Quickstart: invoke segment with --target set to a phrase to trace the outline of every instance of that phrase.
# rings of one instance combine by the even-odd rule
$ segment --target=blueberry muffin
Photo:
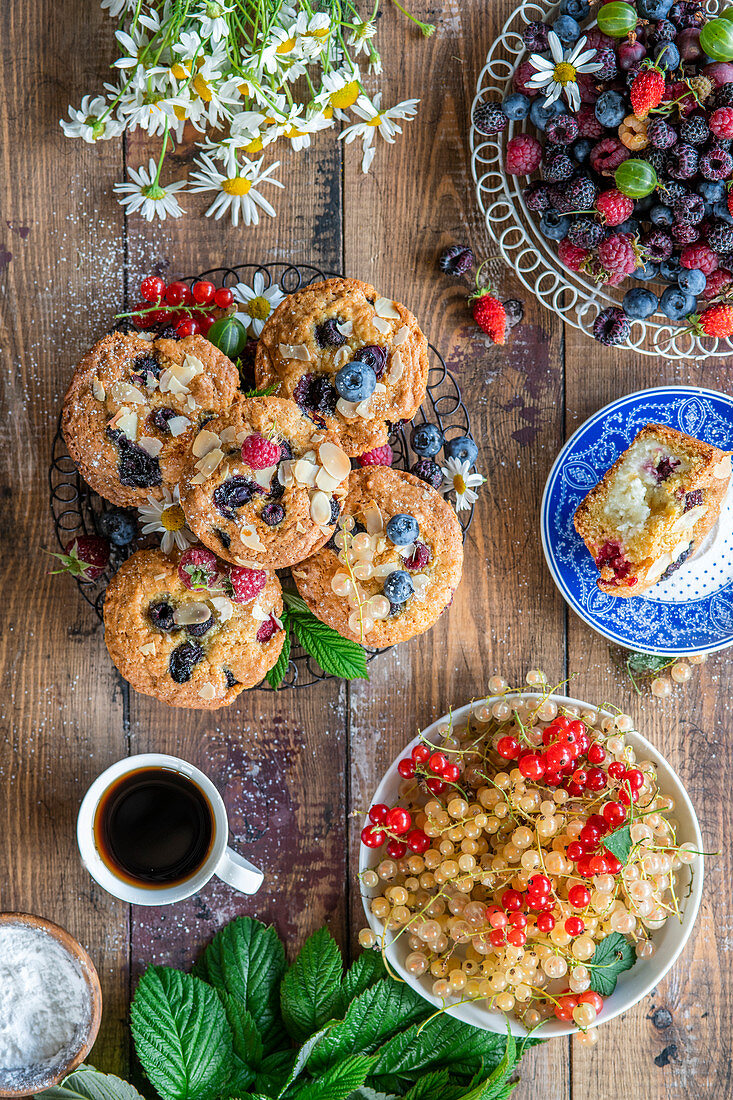
[[[148,340],[137,334],[116,332],[103,337],[85,356],[76,369],[64,401],[61,425],[69,453],[89,485],[107,500],[124,507],[145,504],[150,496],[162,500],[163,489],[171,490],[178,483],[193,440],[203,422],[228,407],[239,389],[239,374],[233,363],[203,336]]]
[[[574,516],[574,525],[599,569],[598,588],[612,597],[633,597],[645,591],[660,580],[665,580],[698,550],[716,521],[731,478],[731,456],[716,447],[664,425],[648,424],[638,432],[633,441],[580,504]]]
[[[215,709],[231,704],[242,691],[259,683],[278,658],[284,642],[281,589],[276,573],[225,567],[209,550],[194,548],[181,555],[167,556],[158,550],[136,551],[117,571],[107,588],[104,605],[105,639],[110,656],[120,672],[135,690],[173,706],[194,709]]]
[[[294,399],[302,411],[326,432],[326,438],[338,444],[351,456],[357,456],[387,442],[391,424],[413,418],[425,397],[428,372],[427,342],[414,316],[402,305],[379,295],[373,287],[353,279],[337,278],[314,284],[287,297],[269,318],[258,341],[255,369],[258,387],[277,385],[276,396]]]
[[[337,531],[328,545],[292,570],[299,592],[315,615],[346,637],[373,647],[390,646],[428,630],[450,604],[462,575],[463,553],[462,531],[452,507],[432,488],[412,475],[385,467],[372,467],[354,471],[349,479],[348,492]]]
[[[278,569],[303,560],[330,538],[339,515],[351,466],[348,456],[308,419],[291,400],[272,398],[241,398],[219,417],[207,423],[194,440],[184,482],[182,502],[189,525],[203,543],[230,562]]]

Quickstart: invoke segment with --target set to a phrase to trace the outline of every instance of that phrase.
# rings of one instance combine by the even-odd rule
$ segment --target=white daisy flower
[[[175,485],[172,495],[167,489],[163,489],[163,501],[158,501],[148,495],[148,504],[137,508],[142,525],[142,534],[162,533],[161,549],[164,554],[170,554],[175,546],[182,552],[197,541],[196,537],[186,525],[185,515],[181,506],[179,486]]]
[[[202,38],[211,40],[216,44],[227,38],[229,33],[229,27],[225,15],[233,11],[233,6],[224,4],[216,0],[204,0],[197,10],[189,17],[197,22],[196,23]]]
[[[485,483],[486,478],[476,472],[470,473],[470,465],[468,461],[461,462],[457,459],[449,458],[445,466],[441,468],[444,477],[444,481],[441,491],[445,493],[452,491],[456,493],[455,507],[456,511],[467,510],[477,499],[477,494],[473,489]]]
[[[264,47],[259,53],[259,63],[267,74],[273,75],[287,63],[299,60],[300,54],[298,39],[295,26],[290,27],[280,26],[273,29]]]
[[[133,11],[136,5],[136,0],[101,0],[101,8],[109,13],[110,17],[116,19]]]
[[[536,74],[526,83],[533,88],[546,90],[544,106],[548,106],[564,94],[572,110],[577,111],[581,105],[580,92],[577,82],[577,74],[598,72],[604,65],[600,62],[591,62],[598,52],[594,49],[583,50],[587,40],[584,35],[566,54],[563,50],[562,44],[555,31],[549,31],[548,40],[551,58],[549,59],[540,54],[532,54],[529,59],[530,65],[536,70]]]
[[[354,48],[357,56],[362,52],[369,54],[370,50],[370,40],[376,33],[377,28],[375,23],[371,21],[365,21],[355,25],[347,37],[347,43]]]
[[[186,186],[185,179],[164,186],[156,182],[157,166],[152,157],[147,170],[142,166],[137,169],[128,167],[127,171],[132,182],[116,184],[113,191],[120,196],[119,201],[128,214],[139,212],[147,221],[153,221],[156,217],[163,221],[167,216],[178,217],[184,212],[177,201],[176,194]]]
[[[298,46],[303,57],[310,61],[314,61],[328,47],[331,28],[331,20],[329,15],[324,12],[309,15],[307,12],[301,12],[296,19],[294,28],[298,41]]]
[[[118,117],[130,129],[141,128],[151,136],[162,136],[168,126],[174,126],[187,117],[186,112],[191,98],[186,90],[180,94],[171,87],[163,88],[159,80],[150,80],[144,68],[140,66],[131,80],[119,95],[117,111]]]
[[[86,143],[94,143],[100,140],[106,140],[120,136],[124,129],[124,125],[116,119],[108,114],[109,105],[103,96],[93,97],[89,95],[83,97],[79,109],[69,107],[70,120],[61,119],[60,124],[66,137],[81,137]]]
[[[313,101],[340,120],[348,119],[345,110],[354,106],[361,92],[360,81],[360,73],[358,67],[352,68],[344,68],[323,74],[321,89]]]
[[[255,274],[251,288],[242,282],[231,288],[235,302],[242,304],[238,313],[254,337],[259,337],[266,321],[281,302],[286,298],[277,283],[273,283],[269,288],[265,289],[265,279],[263,273],[259,271]]]
[[[210,155],[203,153],[194,161],[199,170],[191,173],[189,190],[196,192],[214,191],[219,193],[205,214],[220,219],[227,210],[231,210],[232,224],[238,227],[240,213],[246,226],[259,224],[259,209],[273,218],[277,214],[270,203],[256,190],[256,186],[264,182],[283,188],[283,183],[269,177],[279,165],[279,161],[275,162],[262,172],[261,167],[264,158],[254,161],[242,157],[241,166],[236,164],[231,172],[224,164],[225,172],[218,171]]]
[[[139,64],[141,58],[149,46],[153,36],[160,31],[160,18],[156,11],[149,15],[140,15],[131,33],[121,30],[115,31],[115,36],[124,52],[114,63],[114,67],[122,69],[135,69]],[[151,34],[145,34],[147,30]]]
[[[363,147],[362,172],[367,173],[375,155],[374,136],[378,132],[387,143],[394,143],[396,135],[403,132],[396,120],[408,120],[414,117],[419,100],[409,99],[401,102],[390,108],[381,108],[381,91],[372,100],[364,94],[359,96],[352,110],[362,121],[345,128],[338,137],[350,143],[360,136]]]

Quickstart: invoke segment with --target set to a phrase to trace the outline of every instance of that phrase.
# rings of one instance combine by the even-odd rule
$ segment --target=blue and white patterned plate
[[[573,515],[581,500],[632,441],[638,430],[648,423],[663,423],[727,450],[733,450],[733,399],[725,394],[697,387],[667,386],[632,393],[606,406],[584,423],[565,444],[549,474],[541,505],[541,531],[544,553],[553,577],[567,603],[588,625],[611,642],[633,650],[672,657],[714,651],[733,645],[733,492],[729,492],[717,524],[698,554],[669,578],[634,598],[613,598],[597,588],[598,569],[573,526]]]

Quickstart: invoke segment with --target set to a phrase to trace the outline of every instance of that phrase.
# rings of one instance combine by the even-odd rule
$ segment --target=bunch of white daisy
[[[414,117],[419,100],[409,99],[383,107],[381,93],[368,90],[369,79],[382,72],[382,63],[374,42],[380,0],[364,18],[351,0],[212,0],[101,0],[103,8],[120,23],[116,32],[119,54],[112,67],[116,78],[104,86],[104,94],[86,95],[61,123],[64,134],[92,143],[138,129],[162,138],[161,155],[146,166],[128,169],[128,180],[114,186],[123,207],[150,220],[181,216],[179,200],[186,191],[212,193],[213,199],[205,214],[218,219],[228,213],[234,225],[257,225],[261,214],[275,216],[275,209],[265,193],[284,186],[273,175],[281,161],[264,162],[273,145],[307,151],[316,132],[340,127],[338,137],[348,143],[361,142],[363,172],[368,172],[380,137],[390,145],[402,131],[401,123]],[[187,126],[197,131],[199,149],[190,178],[162,183],[166,154],[173,150]],[[395,0],[396,6],[427,36],[434,28],[417,20]]]

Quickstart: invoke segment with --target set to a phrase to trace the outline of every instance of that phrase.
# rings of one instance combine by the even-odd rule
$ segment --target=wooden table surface
[[[385,102],[419,96],[419,115],[393,148],[380,147],[370,176],[361,175],[358,151],[319,134],[310,153],[283,154],[278,217],[250,230],[203,218],[204,197],[185,195],[186,218],[155,226],[123,214],[110,192],[127,162],[136,167],[160,146],[138,136],[93,147],[63,138],[57,119],[106,78],[113,47],[113,24],[94,0],[6,0],[2,13],[3,93],[0,105],[2,345],[2,591],[6,607],[0,619],[3,686],[0,698],[0,908],[31,911],[61,922],[88,947],[99,968],[105,999],[104,1023],[92,1060],[100,1068],[125,1072],[131,1055],[126,1010],[135,978],[149,961],[188,966],[199,947],[228,919],[244,912],[275,923],[293,948],[325,920],[343,945],[354,945],[363,918],[355,874],[359,825],[348,812],[363,810],[388,761],[416,731],[450,707],[481,694],[495,669],[518,685],[529,667],[542,667],[555,683],[571,676],[573,695],[626,707],[681,775],[697,808],[710,858],[701,913],[683,958],[665,982],[623,1019],[605,1025],[592,1051],[561,1039],[542,1045],[524,1060],[517,1100],[675,1100],[731,1097],[731,850],[730,659],[724,655],[710,660],[664,704],[636,695],[611,660],[608,645],[567,611],[545,567],[539,539],[538,508],[545,477],[565,437],[594,410],[627,392],[668,381],[731,389],[731,365],[670,364],[601,348],[535,305],[503,269],[500,291],[524,298],[526,318],[504,349],[488,345],[466,311],[465,288],[436,271],[436,256],[446,244],[469,241],[481,257],[491,251],[474,196],[468,163],[468,118],[476,76],[512,0],[419,0],[415,13],[438,24],[434,37],[425,41],[386,0],[380,26]],[[464,387],[486,479],[466,549],[466,571],[452,609],[431,632],[380,657],[371,666],[371,681],[349,687],[333,681],[280,695],[246,691],[230,709],[210,714],[173,710],[128,690],[107,657],[100,624],[69,578],[49,576],[46,550],[56,550],[47,497],[49,453],[60,402],[76,359],[101,334],[144,273],[186,274],[222,264],[282,259],[315,264],[372,282],[412,308]],[[171,908],[129,908],[99,890],[80,864],[74,838],[75,812],[93,776],[121,756],[153,750],[181,755],[207,771],[226,797],[234,842],[268,873],[259,895],[247,900],[215,882],[188,902]],[[188,167],[192,148],[169,168]]]

